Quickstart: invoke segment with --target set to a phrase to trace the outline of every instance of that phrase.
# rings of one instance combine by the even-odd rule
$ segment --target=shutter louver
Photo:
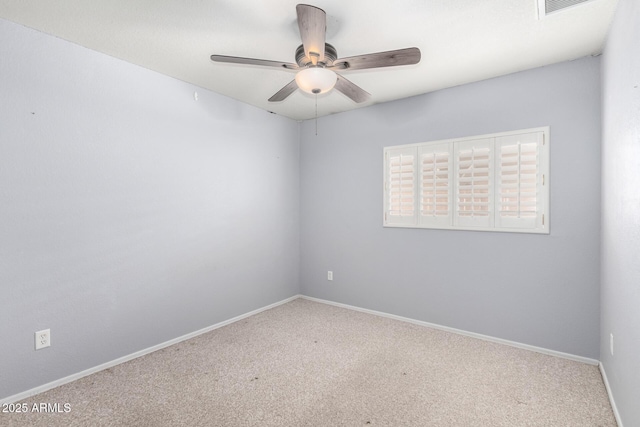
[[[452,181],[451,177],[452,169],[452,159],[450,145],[433,145],[421,147],[419,151],[420,179],[420,223],[423,225],[450,225],[451,221],[451,197]]]
[[[482,139],[456,143],[456,217],[456,225],[484,227],[493,226],[493,139]]]
[[[541,222],[542,209],[541,200],[541,187],[542,183],[540,157],[540,148],[542,143],[543,133],[534,133],[501,137],[496,139],[496,149],[498,153],[498,168],[496,180],[498,202],[496,219],[497,226],[511,228],[536,228]]]
[[[387,175],[385,184],[386,190],[385,194],[387,199],[385,214],[385,223],[415,225],[416,211],[415,205],[416,199],[416,148],[389,150],[385,153],[385,160],[387,163]]]

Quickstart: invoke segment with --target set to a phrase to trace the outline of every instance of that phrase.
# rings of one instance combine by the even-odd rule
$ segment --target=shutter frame
[[[418,149],[415,145],[410,147],[389,147],[384,149],[384,167],[385,171],[384,176],[384,210],[383,225],[412,227],[417,225],[417,153]],[[411,204],[411,209],[409,212],[409,204]],[[408,185],[411,184],[410,191]]]
[[[418,221],[421,226],[426,227],[451,226],[453,219],[453,191],[454,183],[453,176],[454,172],[453,163],[453,144],[430,144],[419,146],[418,151]],[[446,214],[442,212],[446,204]],[[424,209],[426,204],[428,208]]]
[[[454,206],[454,226],[474,228],[494,228],[494,138],[481,138],[472,140],[458,141],[454,143],[454,169],[455,173]]]
[[[545,220],[547,210],[545,204],[548,199],[548,185],[546,161],[547,157],[544,131],[534,132],[497,137],[495,146],[496,152],[496,204],[495,221],[496,227],[505,229],[534,230],[548,231],[548,225]],[[530,215],[531,210],[535,208],[535,215]]]

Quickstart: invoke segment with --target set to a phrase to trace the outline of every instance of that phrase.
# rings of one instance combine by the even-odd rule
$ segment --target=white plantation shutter
[[[543,131],[525,134],[504,136],[496,138],[496,153],[497,159],[496,188],[497,200],[496,227],[524,229],[546,228],[544,201],[546,197],[544,190],[546,171],[545,152]]]
[[[415,225],[417,212],[416,207],[417,177],[417,147],[394,148],[385,149],[385,205],[384,220],[385,224],[394,225]]]
[[[453,167],[452,144],[439,144],[437,145],[426,145],[419,147],[418,153],[419,181],[419,223],[424,226],[451,225],[452,215],[451,205],[453,184]]]
[[[384,148],[384,226],[404,227],[537,233],[549,234],[549,127],[536,128],[481,136],[388,147]]]
[[[456,176],[454,225],[474,227],[492,227],[494,222],[493,213],[493,138],[486,138],[455,143],[454,151],[456,164],[455,169]]]

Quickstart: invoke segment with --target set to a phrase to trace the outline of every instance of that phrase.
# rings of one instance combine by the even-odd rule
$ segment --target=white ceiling
[[[312,4],[325,10],[328,16],[327,41],[335,47],[340,57],[418,46],[422,53],[422,61],[416,65],[346,72],[344,76],[371,94],[372,100],[358,105],[336,90],[318,97],[318,112],[320,116],[481,80],[601,52],[617,0],[592,0],[537,20],[537,0],[399,0],[394,2],[375,0],[313,0]],[[314,97],[297,91],[283,102],[270,103],[266,100],[294,78],[294,74],[285,70],[211,62],[210,54],[239,56],[295,63],[294,52],[301,42],[296,21],[296,0],[120,0],[98,1],[76,0],[0,0],[0,17],[25,25],[86,47],[294,119],[307,119],[315,116]]]

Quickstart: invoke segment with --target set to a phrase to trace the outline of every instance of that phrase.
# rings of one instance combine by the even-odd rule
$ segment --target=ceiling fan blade
[[[253,65],[273,67],[294,70],[300,69],[297,64],[275,61],[257,59],[231,56],[217,55],[211,55],[211,60],[215,62],[219,62],[240,64]]]
[[[282,101],[292,94],[298,87],[295,79],[286,85],[270,98],[267,100],[270,102],[277,102]]]
[[[421,54],[419,49],[414,47],[397,50],[367,54],[344,58],[341,58],[335,61],[332,67],[326,67],[342,70],[353,70],[377,68],[394,66],[409,65],[415,64],[419,62],[421,58]]]
[[[324,10],[310,5],[302,4],[298,4],[296,8],[298,25],[306,56],[313,61],[313,59],[317,54],[317,61],[324,61],[325,51],[326,23],[326,14]]]
[[[364,102],[370,99],[371,95],[358,86],[353,83],[342,76],[338,74],[335,89],[339,91],[344,94],[355,102],[360,103]]]

